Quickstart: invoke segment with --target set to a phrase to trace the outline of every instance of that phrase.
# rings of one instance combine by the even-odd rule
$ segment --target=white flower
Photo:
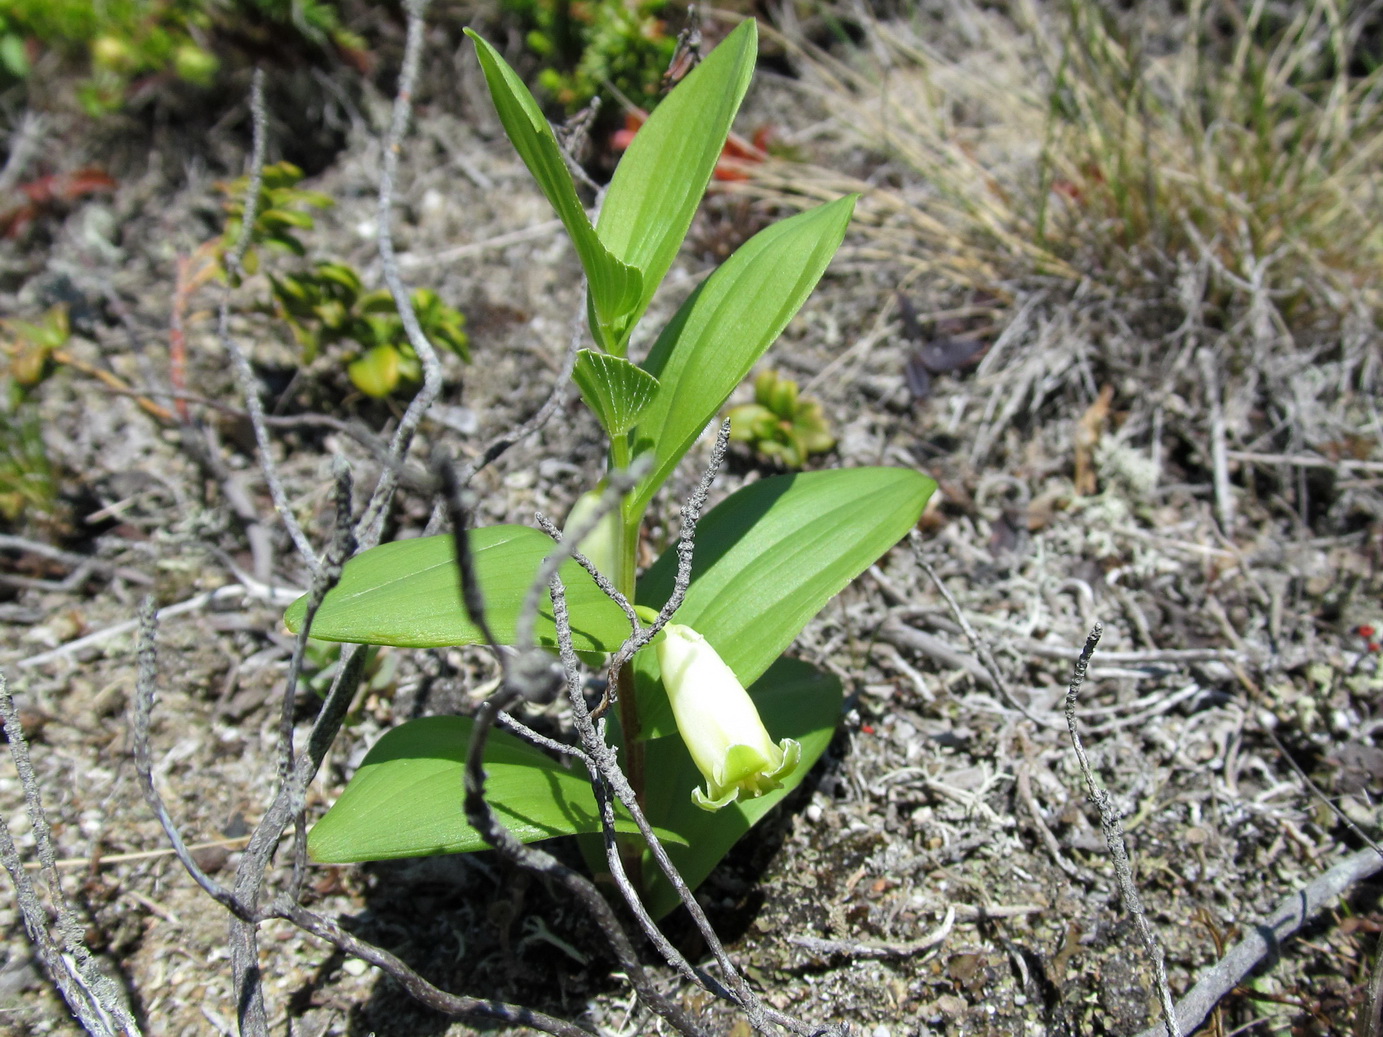
[[[747,691],[714,649],[695,629],[675,623],[667,625],[655,646],[662,676],[679,730],[694,762],[707,781],[707,790],[693,789],[692,798],[696,805],[712,812],[741,798],[753,798],[778,789],[800,762],[800,744],[786,737],[776,746],[771,740]]]

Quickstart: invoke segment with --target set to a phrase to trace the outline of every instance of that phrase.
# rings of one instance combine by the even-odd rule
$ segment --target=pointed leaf
[[[313,622],[312,636],[321,640],[423,648],[482,643],[480,631],[469,621],[461,601],[453,538],[448,535],[400,541],[376,547],[353,558],[346,565],[340,582],[326,597]],[[484,594],[488,621],[500,644],[514,644],[516,623],[524,599],[544,558],[555,548],[553,542],[539,531],[514,524],[476,529],[470,533],[478,581]],[[569,561],[561,568],[573,629],[573,641],[578,650],[612,651],[628,636],[629,624],[623,613],[576,563]],[[556,646],[556,632],[549,598],[543,597],[535,633],[541,645]],[[296,633],[306,611],[305,597],[291,605],[284,621]]]
[[[482,850],[490,847],[466,821],[463,804],[463,783],[466,754],[474,723],[470,717],[442,716],[410,721],[386,733],[372,748],[338,800],[309,833],[308,850],[315,861],[335,863],[393,859]],[[530,745],[503,731],[491,731],[485,753],[487,798],[501,822],[523,843],[559,836],[600,831],[598,809],[584,769],[569,770]],[[617,831],[637,831],[632,821],[616,816]],[[676,834],[659,833],[675,841]]]
[[[635,453],[653,452],[654,468],[630,496],[627,514],[639,514],[733,391],[811,293],[842,240],[857,197],[852,195],[775,223],[750,239],[696,289],[658,339],[643,367],[659,379],[660,387],[635,431]]]
[[[787,475],[760,480],[736,492],[707,514],[697,529],[691,584],[675,620],[701,632],[744,685],[758,678],[827,602],[905,535],[917,521],[936,484],[930,478],[906,469],[873,467]],[[655,737],[675,731],[666,694],[659,683],[656,652],[642,651],[635,658],[642,737]],[[671,595],[677,562],[675,546],[668,549],[638,583],[638,603],[657,609]]]
[[[746,19],[661,101],[635,136],[615,171],[602,206],[597,227],[599,238],[613,254],[643,272],[642,294],[633,319],[641,316],[676,256],[722,152],[732,124],[752,77],[757,49],[757,31],[754,19]]]
[[[782,658],[748,689],[773,740],[792,738],[800,742],[802,755],[799,765],[785,780],[782,788],[755,799],[739,801],[712,813],[692,804],[691,790],[704,781],[679,736],[660,738],[645,744],[647,785],[644,802],[646,815],[655,826],[673,831],[686,842],[666,848],[672,860],[690,887],[695,889],[740,838],[800,784],[829,745],[840,714],[843,693],[839,680],[802,661]],[[664,915],[680,902],[654,861],[646,852],[642,870],[647,882],[643,900],[655,919]]]
[[[658,387],[658,380],[625,358],[583,349],[578,354],[572,376],[587,404],[596,415],[605,430],[611,438],[627,433],[636,423],[652,399]]]
[[[568,231],[590,284],[590,295],[598,323],[598,335],[609,341],[623,341],[643,298],[643,278],[638,269],[617,259],[600,241],[580,201],[571,176],[552,131],[532,95],[494,47],[469,28],[465,32],[474,43],[495,107],[509,138]]]

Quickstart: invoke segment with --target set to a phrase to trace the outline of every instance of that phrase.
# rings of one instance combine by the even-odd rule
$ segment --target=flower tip
[[[795,739],[784,738],[775,749],[782,759],[776,765],[750,746],[735,745],[728,750],[719,781],[709,780],[707,790],[695,787],[691,795],[693,804],[712,813],[741,799],[752,799],[779,790],[786,779],[796,771],[801,759],[801,746]]]

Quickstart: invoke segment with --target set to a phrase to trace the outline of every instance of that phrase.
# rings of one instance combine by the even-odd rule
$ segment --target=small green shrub
[[[662,81],[677,45],[659,16],[667,6],[666,0],[628,0],[624,2],[570,2],[566,0],[505,0],[504,8],[517,14],[527,28],[526,43],[547,65],[538,77],[538,85],[569,112],[576,112],[598,95],[613,89],[638,108],[651,109],[662,91]]]
[[[69,341],[70,329],[65,306],[54,306],[37,322],[9,320],[0,323],[5,333],[6,372],[0,384],[0,519],[12,524],[26,518],[51,522],[58,512],[58,486],[42,435],[42,422],[30,393],[52,372],[54,355]]]
[[[278,273],[266,272],[270,295],[261,308],[286,322],[306,364],[314,362],[324,349],[340,346],[349,379],[361,391],[372,397],[386,397],[402,385],[419,383],[422,376],[420,361],[410,344],[391,294],[385,289],[366,291],[359,273],[351,265],[331,260],[318,260],[309,268]],[[316,227],[312,211],[329,208],[333,203],[327,195],[298,188],[303,172],[287,161],[265,166],[244,266],[249,274],[261,270],[260,248],[307,258],[309,252],[300,235]],[[419,289],[410,296],[420,326],[431,342],[467,361],[470,357],[464,314],[446,304],[430,289]],[[216,248],[224,255],[241,234],[248,177],[217,186],[226,197],[227,224]]]
[[[211,86],[224,59],[234,53],[251,26],[269,25],[276,34],[287,34],[309,48],[333,47],[346,53],[363,50],[363,41],[341,24],[337,5],[313,0],[85,0],[11,0],[0,19],[0,68],[18,80],[29,76],[31,51],[53,51],[85,70],[77,89],[77,99],[90,114],[97,115],[121,108],[137,79],[164,74],[199,87]]]
[[[256,273],[259,267],[258,247],[263,246],[300,257],[306,256],[306,248],[297,233],[312,229],[316,223],[310,211],[329,209],[335,204],[330,197],[320,192],[304,190],[297,186],[304,176],[302,170],[290,162],[282,161],[263,167],[255,211],[256,217],[251,233],[251,243],[242,263],[247,273]],[[216,186],[225,197],[226,223],[220,246],[224,252],[233,248],[242,231],[245,198],[249,180],[247,176]]]
[[[797,382],[766,369],[755,379],[755,402],[734,407],[728,412],[732,440],[747,443],[761,456],[781,463],[788,468],[800,468],[811,454],[829,451],[836,444],[821,405],[817,400],[800,397]]]

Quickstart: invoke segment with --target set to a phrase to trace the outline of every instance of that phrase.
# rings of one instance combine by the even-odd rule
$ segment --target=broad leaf
[[[636,311],[643,312],[644,284],[640,270],[617,259],[599,239],[581,203],[554,135],[531,93],[490,43],[468,28],[465,32],[472,39],[498,114],[508,136],[569,233],[589,282],[591,300],[597,321],[596,334],[607,341],[624,341]]]
[[[612,438],[626,433],[633,427],[656,393],[658,383],[656,379],[627,359],[589,350],[580,350],[572,376],[585,401],[596,415],[605,431]]]
[[[313,828],[308,839],[309,854],[318,862],[335,863],[393,859],[482,850],[490,847],[466,821],[463,803],[465,758],[474,723],[470,717],[442,716],[410,721],[386,733],[372,748],[334,806]],[[522,842],[601,830],[597,806],[584,768],[569,769],[512,735],[498,729],[490,734],[485,750],[486,798],[503,824]],[[632,820],[616,815],[617,831],[638,831]],[[659,833],[676,842],[677,834]]]
[[[312,625],[312,636],[322,640],[423,648],[482,643],[482,634],[468,619],[461,598],[453,538],[448,535],[400,541],[375,547],[348,561],[339,584],[325,597]],[[514,644],[519,611],[544,558],[556,547],[552,541],[538,530],[514,524],[472,530],[470,535],[478,581],[485,597],[486,617],[500,644]],[[629,634],[628,620],[578,564],[568,560],[560,570],[569,607],[575,647],[579,650],[613,651]],[[535,634],[541,645],[556,646],[556,631],[549,597],[543,596]],[[296,633],[304,619],[306,598],[294,603],[285,614],[285,624]]]
[[[827,602],[897,542],[916,522],[936,485],[932,479],[907,469],[871,467],[786,475],[761,480],[736,492],[706,515],[698,527],[692,564],[692,582],[675,620],[701,632],[744,685],[758,678]],[[666,695],[659,683],[656,653],[643,651],[635,659],[642,736],[652,738],[675,731]],[[657,609],[670,597],[676,572],[676,549],[669,548],[639,582],[638,603]]]
[[[659,389],[634,433],[636,454],[652,452],[655,466],[628,499],[626,515],[639,514],[730,395],[808,297],[842,240],[857,197],[852,195],[775,223],[751,238],[693,292],[658,339],[643,366],[660,381]]]
[[[746,19],[661,101],[637,133],[615,171],[603,203],[597,225],[598,236],[612,254],[643,272],[642,296],[633,317],[641,316],[676,256],[711,177],[752,76],[757,48],[757,31],[754,19]]]
[[[685,844],[667,846],[669,855],[691,889],[697,887],[739,839],[801,783],[831,741],[841,710],[842,688],[839,680],[802,661],[782,658],[748,689],[773,740],[795,738],[802,747],[802,760],[781,789],[758,798],[736,802],[712,814],[692,804],[690,791],[704,781],[679,736],[670,736],[646,743],[646,768],[645,813],[655,826],[676,832]],[[645,853],[642,867],[645,880],[644,903],[656,919],[681,903],[649,854]]]

